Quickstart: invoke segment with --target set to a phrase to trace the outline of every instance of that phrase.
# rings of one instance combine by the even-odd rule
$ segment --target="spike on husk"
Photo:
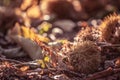
[[[85,29],[80,31],[75,38],[76,41],[80,42],[80,41],[93,40],[91,32],[93,30],[89,27],[88,27]]]
[[[99,33],[100,34],[98,29],[93,27],[86,27],[85,29],[80,31],[80,33],[79,31],[76,37],[75,36],[75,41],[79,42],[84,41],[89,41],[87,40],[92,41],[98,41],[99,37]]]

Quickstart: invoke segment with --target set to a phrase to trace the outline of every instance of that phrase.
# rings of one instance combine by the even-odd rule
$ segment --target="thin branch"
[[[94,80],[108,76],[112,75],[112,74],[120,72],[120,68],[115,69],[111,68],[107,68],[109,69],[99,72],[98,72],[87,78],[84,80]]]

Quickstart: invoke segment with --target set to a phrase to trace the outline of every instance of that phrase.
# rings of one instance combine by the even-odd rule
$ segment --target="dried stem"
[[[108,68],[108,69],[94,74],[90,77],[89,77],[84,80],[94,80],[104,77],[112,75],[112,74],[120,72],[120,68],[115,69],[111,68]]]

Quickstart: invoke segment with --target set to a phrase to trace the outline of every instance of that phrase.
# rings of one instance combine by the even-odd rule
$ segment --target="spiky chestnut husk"
[[[106,17],[103,21],[102,23],[99,27],[99,28],[101,32],[101,40],[104,41],[115,44],[119,44],[120,42],[120,15],[118,15],[114,13],[114,14],[111,15]]]
[[[75,41],[78,42],[90,40],[88,41],[98,41],[100,35],[99,34],[99,30],[97,28],[91,27],[86,27],[85,29],[80,31],[80,33],[79,31],[76,37],[75,36]]]
[[[82,41],[91,40],[92,42],[93,38],[91,33],[92,29],[88,27],[88,28],[85,29],[80,31],[80,33],[79,31],[76,37],[75,36],[75,41],[79,42]]]
[[[95,42],[89,41],[86,41],[79,43],[75,48],[70,54],[69,57],[70,63],[73,67],[75,71],[79,71],[86,74],[93,73],[98,70],[98,66],[99,67],[101,62],[101,58],[100,51],[99,52],[98,47],[93,43]]]

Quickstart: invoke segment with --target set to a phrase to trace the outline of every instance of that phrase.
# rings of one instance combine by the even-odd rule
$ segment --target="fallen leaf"
[[[18,35],[15,36],[11,36],[11,38],[23,48],[33,60],[38,59],[42,59],[43,58],[42,51],[41,47],[36,43],[33,41],[29,39],[25,38],[21,36],[16,36]]]
[[[46,66],[43,60],[37,60],[37,63],[41,65],[41,68],[45,68]]]
[[[51,61],[50,60],[50,59],[47,55],[45,58],[44,56],[44,61],[47,62]]]
[[[29,69],[29,66],[23,66],[19,69],[22,71],[25,71]]]
[[[120,57],[116,59],[118,60],[115,61],[115,67],[118,67],[116,68],[120,67]]]

